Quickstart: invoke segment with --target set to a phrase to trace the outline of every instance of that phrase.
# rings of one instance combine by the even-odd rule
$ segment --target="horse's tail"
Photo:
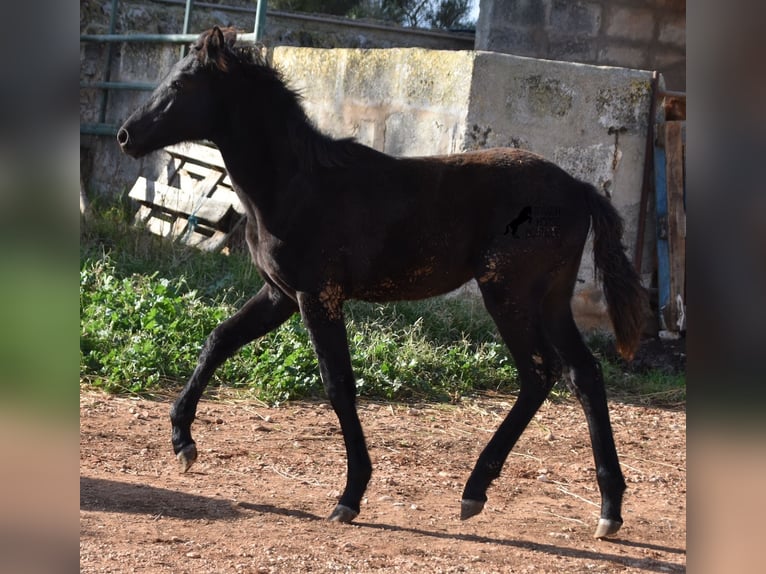
[[[621,356],[628,360],[632,359],[639,345],[640,341],[647,298],[645,290],[641,286],[639,276],[626,256],[622,242],[623,220],[611,203],[589,184],[585,184],[588,188],[586,195],[594,233],[593,252],[596,269],[602,280],[608,311],[615,333],[617,349]]]

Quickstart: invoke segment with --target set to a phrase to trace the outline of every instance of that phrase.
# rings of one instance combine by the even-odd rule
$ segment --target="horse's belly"
[[[472,275],[468,270],[461,272],[452,271],[447,272],[425,265],[416,268],[398,277],[387,277],[371,282],[367,282],[356,285],[352,288],[352,298],[374,302],[385,302],[403,300],[419,300],[453,291],[471,279]]]

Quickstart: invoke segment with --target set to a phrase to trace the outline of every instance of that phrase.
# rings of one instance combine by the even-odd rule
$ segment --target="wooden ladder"
[[[140,207],[135,216],[135,223],[160,236],[207,251],[220,251],[226,244],[232,234],[245,220],[245,212],[232,186],[219,151],[214,147],[198,143],[183,143],[163,148],[171,156],[165,168],[155,182],[139,176],[128,196],[140,203]]]

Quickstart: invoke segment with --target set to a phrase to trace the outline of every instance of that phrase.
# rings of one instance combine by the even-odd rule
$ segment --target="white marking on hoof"
[[[358,516],[358,512],[344,505],[338,504],[333,511],[328,520],[336,522],[347,523],[351,522]]]
[[[600,518],[595,532],[594,537],[599,539],[614,536],[618,532],[622,525],[623,522],[609,519]]]
[[[460,516],[461,520],[465,520],[474,516],[482,512],[482,511],[486,502],[474,500],[464,499],[461,502],[461,514]]]
[[[196,446],[193,442],[192,444],[188,445],[178,452],[177,457],[178,461],[181,463],[184,474],[193,465],[196,460],[198,455]]]

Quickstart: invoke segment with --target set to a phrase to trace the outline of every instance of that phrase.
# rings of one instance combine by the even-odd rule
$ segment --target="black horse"
[[[147,101],[124,123],[116,138],[126,154],[136,157],[180,141],[207,139],[217,144],[247,215],[246,237],[252,257],[266,284],[233,316],[217,327],[206,340],[196,368],[171,410],[173,449],[186,470],[195,462],[198,453],[190,431],[198,401],[215,369],[242,346],[278,327],[295,312],[300,312],[317,355],[323,384],[340,422],[347,454],[347,485],[329,519],[348,523],[355,518],[373,469],[356,409],[356,393],[342,308],[345,300],[387,301],[424,298],[447,292],[475,277],[487,309],[514,358],[521,385],[518,400],[480,456],[463,491],[461,518],[468,518],[482,511],[488,487],[498,475],[511,449],[567,364],[572,372],[571,385],[587,416],[602,502],[596,537],[613,536],[622,525],[621,506],[625,485],[613,439],[600,365],[584,343],[572,317],[570,303],[589,227],[593,227],[595,264],[601,275],[619,352],[630,358],[639,344],[644,293],[621,245],[622,222],[615,208],[590,185],[577,180],[555,165],[531,153],[513,149],[494,149],[440,157],[394,158],[347,139],[335,140],[319,132],[306,117],[299,98],[251,46],[236,45],[235,30],[214,28],[201,34],[188,55],[179,61]],[[545,218],[544,226],[530,221],[524,235],[506,234],[507,224],[528,206]]]

